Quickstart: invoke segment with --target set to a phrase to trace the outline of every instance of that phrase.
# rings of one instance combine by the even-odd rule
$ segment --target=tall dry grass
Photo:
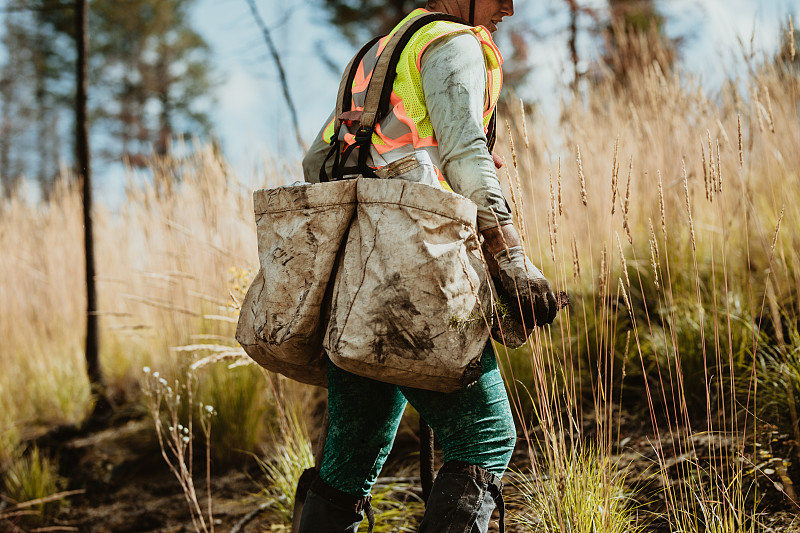
[[[124,394],[137,394],[143,366],[149,366],[172,378],[188,364],[191,354],[170,349],[177,346],[215,343],[220,339],[232,340],[235,313],[230,313],[231,292],[240,268],[254,268],[258,262],[250,192],[255,188],[275,186],[296,180],[300,174],[286,166],[267,164],[268,170],[251,176],[235,176],[212,147],[195,147],[188,158],[154,161],[151,173],[129,172],[124,202],[113,213],[101,202],[94,213],[101,334],[101,363],[107,379],[119,402]],[[0,200],[0,338],[4,339],[0,353],[0,461],[9,457],[17,439],[41,425],[80,422],[87,412],[90,399],[83,358],[85,300],[80,191],[66,174],[47,204],[32,204],[19,197]]]
[[[764,451],[778,426],[798,443],[798,325],[800,317],[800,185],[800,77],[796,71],[764,62],[745,79],[730,83],[711,95],[695,80],[663,73],[656,64],[628,81],[623,92],[614,82],[600,82],[583,97],[565,104],[557,134],[542,116],[509,118],[506,187],[525,232],[527,249],[556,287],[572,293],[573,306],[550,329],[537,331],[528,349],[502,354],[507,381],[529,451],[530,465],[522,480],[545,480],[518,484],[522,498],[519,521],[537,531],[608,531],[633,529],[629,508],[663,499],[642,523],[669,531],[758,531],[764,495],[795,510],[798,455],[774,459]],[[628,511],[620,508],[620,476],[630,465],[620,464],[623,415],[632,412],[649,419],[652,469],[636,477],[652,491],[628,495]],[[593,490],[572,481],[574,471],[604,473]],[[586,499],[602,502],[589,510],[575,507]]]

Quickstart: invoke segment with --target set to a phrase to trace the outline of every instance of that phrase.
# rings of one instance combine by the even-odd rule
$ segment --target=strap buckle
[[[361,126],[354,135],[356,144],[362,147],[371,144],[372,140],[372,135],[375,129],[371,127],[369,128]]]

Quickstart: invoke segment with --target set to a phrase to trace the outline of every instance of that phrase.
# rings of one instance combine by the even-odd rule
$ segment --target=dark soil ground
[[[26,522],[22,519],[0,520],[0,532],[47,532],[64,531],[100,533],[175,533],[195,531],[182,490],[162,459],[150,418],[134,417],[112,423],[110,427],[89,432],[68,428],[60,428],[36,440],[40,446],[58,458],[62,475],[69,479],[69,489],[84,491],[70,497],[53,516],[39,523]],[[263,499],[258,496],[264,476],[251,459],[242,466],[220,471],[212,466],[211,488],[213,499],[214,531],[227,533],[234,530],[244,533],[290,531],[289,527],[268,512],[260,509]],[[627,480],[641,496],[639,511],[654,518],[646,531],[669,533],[669,528],[658,516],[664,493],[660,478],[655,473],[657,438],[646,430],[645,423],[635,417],[622,417],[631,419],[623,422],[619,449],[615,450],[621,465],[627,465]],[[745,525],[738,531],[783,532],[800,531],[798,509],[785,495],[794,489],[785,476],[776,475],[768,476],[763,474],[748,480],[758,482],[761,501],[754,531]],[[776,433],[764,437],[768,444],[754,447],[749,451],[734,451],[730,454],[757,465],[764,471],[779,458],[794,453],[794,444],[788,437]],[[695,438],[693,455],[676,454],[663,439],[667,463],[676,475],[685,466],[704,462],[721,451],[714,440],[700,436]],[[414,454],[418,445],[415,434],[406,427],[399,435],[387,465],[397,465],[416,461]],[[204,463],[195,468],[198,493],[204,496]],[[520,446],[511,466],[521,469],[527,456]],[[10,505],[0,499],[0,515],[9,511]],[[785,474],[797,480],[797,467],[791,468]],[[513,499],[513,486],[506,486],[506,499]],[[591,440],[591,423],[587,423],[584,433]],[[506,532],[523,531],[508,523]],[[391,476],[392,472],[388,469],[383,475]],[[495,523],[489,530],[497,531]]]

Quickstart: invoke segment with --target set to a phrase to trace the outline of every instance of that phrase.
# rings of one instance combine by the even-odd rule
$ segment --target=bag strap
[[[353,57],[345,70],[345,74],[341,80],[337,97],[337,105],[335,115],[335,127],[334,132],[337,133],[341,124],[341,116],[345,111],[350,111],[352,102],[352,86],[359,66],[366,53],[384,36],[378,36],[366,43]]]
[[[383,36],[379,36],[374,38],[364,45],[353,57],[350,61],[340,82],[337,98],[337,102],[334,117],[334,128],[333,138],[331,141],[331,148],[320,167],[319,178],[320,183],[328,182],[331,179],[336,180],[340,164],[339,163],[340,156],[339,143],[336,137],[341,126],[342,116],[346,111],[350,111],[352,99],[352,87],[359,65],[366,54]],[[327,164],[331,157],[334,157],[333,174],[329,179],[326,168]]]

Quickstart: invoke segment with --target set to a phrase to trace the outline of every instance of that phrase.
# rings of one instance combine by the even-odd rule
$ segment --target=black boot
[[[299,528],[299,533],[356,533],[365,513],[369,523],[368,533],[372,533],[375,521],[374,514],[371,504],[371,496],[360,497],[340,491],[324,482],[321,478],[317,477],[312,483],[306,496],[302,511]]]
[[[426,505],[426,511],[419,529],[419,533],[486,533],[491,515],[496,503],[500,511],[500,533],[504,533],[504,504],[502,496],[502,484],[496,476],[481,467],[460,461],[451,461],[444,464],[440,470],[433,485],[431,494]]]

